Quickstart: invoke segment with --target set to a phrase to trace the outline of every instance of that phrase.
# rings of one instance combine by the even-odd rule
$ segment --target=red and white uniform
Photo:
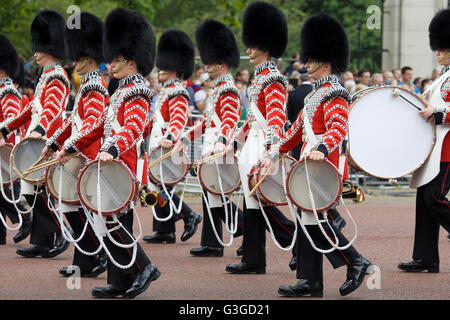
[[[250,88],[250,106],[247,119],[240,132],[236,134],[235,139],[246,141],[239,155],[239,168],[247,209],[260,209],[258,201],[253,197],[249,197],[248,176],[256,164],[265,157],[266,151],[272,145],[277,143],[281,138],[283,134],[283,129],[286,119],[285,108],[287,96],[287,80],[279,71],[274,61],[269,61],[258,66],[255,71],[255,77]]]
[[[316,150],[324,153],[326,158],[338,168],[341,166],[341,171],[344,179],[348,179],[348,173],[347,158],[340,158],[340,147],[347,136],[348,128],[348,109],[350,101],[350,93],[340,85],[338,78],[334,75],[330,75],[314,82],[313,86],[313,90],[305,99],[305,105],[303,110],[296,121],[287,132],[277,146],[270,156],[274,158],[281,154],[287,153],[299,144],[302,140],[305,142],[303,146],[302,155],[312,150]],[[316,137],[317,141],[315,145],[310,145],[305,128],[304,119],[307,116],[313,132]],[[344,164],[339,162],[344,160]]]
[[[0,122],[3,123],[6,119],[10,118],[15,117],[20,113],[21,101],[22,98],[21,95],[14,85],[12,79],[7,78],[0,81]],[[15,139],[14,134],[11,134],[6,141],[8,143],[15,144]]]
[[[97,156],[101,143],[100,139],[93,141],[86,145],[80,143],[82,137],[89,134],[93,129],[95,124],[99,122],[99,119],[109,102],[109,96],[106,84],[99,70],[95,70],[83,75],[80,82],[80,87],[75,100],[74,109],[69,118],[67,118],[62,128],[58,129],[47,143],[54,151],[59,150],[62,146],[66,149],[74,148],[76,152],[80,152],[87,157],[92,160]]]
[[[443,100],[446,103],[446,107],[439,108],[435,109],[435,120],[437,125],[444,124],[450,124],[450,77],[447,77],[440,89],[441,96]],[[450,162],[450,132],[448,132],[445,137],[442,148],[441,158],[441,162]],[[441,72],[441,76],[442,76],[450,71],[450,66],[445,66]]]

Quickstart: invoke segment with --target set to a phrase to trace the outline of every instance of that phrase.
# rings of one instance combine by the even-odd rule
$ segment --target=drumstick
[[[198,165],[214,160],[223,156],[226,154],[226,151],[222,151],[222,152],[215,154],[212,155],[203,159],[196,163],[194,164]]]
[[[249,196],[249,197],[253,196],[253,195],[265,179],[266,178],[268,174],[266,172],[260,179],[253,189],[250,191]],[[277,165],[283,158],[287,156],[286,154],[282,154],[277,160],[274,165]]]
[[[53,160],[40,165],[35,165],[26,170],[23,174],[24,178],[27,174],[28,175],[33,172],[49,167],[53,165],[58,164],[59,160],[55,159]],[[71,154],[66,157],[69,159],[73,158],[79,155],[78,154],[78,153],[74,153],[76,154]]]
[[[149,164],[148,165],[148,169],[149,169],[156,165],[162,161],[168,158],[172,155],[178,151],[174,149],[172,150],[161,157],[159,159],[155,160]]]
[[[400,94],[400,90],[398,89],[394,89],[392,93],[392,96],[396,97],[400,97],[404,100],[406,101],[418,110],[421,111],[422,111],[422,109],[409,100],[404,97],[404,96]]]

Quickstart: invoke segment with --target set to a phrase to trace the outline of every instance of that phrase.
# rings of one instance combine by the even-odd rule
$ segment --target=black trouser
[[[19,223],[18,212],[13,204],[9,203],[3,196],[0,196],[0,211],[6,222],[6,215],[10,219],[13,224]],[[14,200],[18,200],[20,196],[20,181],[13,184],[14,192]],[[10,186],[4,186],[4,190],[5,194],[10,201],[12,201],[12,195],[11,191]],[[2,222],[0,225],[0,239],[6,237],[6,229]],[[20,201],[16,205],[18,209],[22,211],[26,211],[26,209]],[[22,215],[23,222],[30,218],[30,214]]]
[[[80,237],[84,229],[87,218],[86,217],[83,209],[79,207],[78,211],[65,213],[65,216],[73,232],[73,237],[75,240]],[[97,264],[97,255],[89,256],[82,253],[75,247],[74,250],[74,255],[72,264],[79,267],[82,272],[87,272],[92,270]],[[87,252],[93,252],[97,250],[100,244],[90,224],[88,224],[86,231],[83,237],[77,244],[81,249]]]
[[[183,200],[182,205],[181,211],[178,215],[176,212],[173,212],[173,216],[169,220],[165,221],[159,221],[153,216],[153,231],[163,233],[174,233],[176,230],[176,222],[182,219],[185,220],[192,215],[192,210]],[[169,216],[170,212],[170,204],[168,201],[162,209],[158,206],[155,207],[155,210],[158,217],[163,219]],[[180,198],[174,193],[172,199],[176,207],[178,208],[180,202]],[[172,188],[167,188],[168,192],[171,192]]]
[[[54,247],[54,237],[56,232],[61,229],[57,218],[53,212],[49,209],[48,204],[48,198],[44,187],[39,187],[39,193],[38,193],[33,211],[33,215],[32,228],[30,239],[31,244],[43,247],[52,248]],[[25,195],[25,197],[30,206],[32,206],[34,201],[35,195]],[[54,203],[53,199],[50,200]]]
[[[431,182],[417,189],[416,208],[416,215],[415,234],[413,255],[413,259],[417,260],[421,260],[425,263],[440,263],[438,249],[439,233],[440,225],[448,232],[450,232],[450,203],[446,196],[450,188],[450,162],[442,162],[440,165],[440,172]]]
[[[305,279],[315,281],[323,281],[323,254],[314,249],[297,221],[297,228],[298,226],[296,247],[297,253],[297,279]],[[347,265],[351,263],[360,256],[354,247],[351,246],[347,249],[342,251],[340,250],[335,250],[330,253],[325,254],[327,258],[335,269],[344,265]],[[326,250],[331,248],[331,244],[326,239],[317,225],[311,226],[307,225],[306,228],[312,240],[317,248]],[[332,241],[335,242],[334,233],[339,241],[338,246],[343,247],[349,243],[349,242],[342,233],[332,224],[322,223],[323,228]],[[328,213],[330,221],[336,218],[330,210]]]
[[[133,265],[127,269],[120,268],[113,264],[108,255],[107,280],[108,285],[114,285],[125,288],[129,288],[133,283],[138,273],[151,263],[150,260],[138,242],[137,249],[136,259]],[[133,233],[133,220],[134,216],[133,211],[130,211],[119,218],[119,220],[123,226],[123,227],[118,230],[111,232],[111,234],[115,241],[122,244],[129,244],[135,241],[134,237],[130,237],[124,229],[125,228],[131,236]],[[122,265],[128,265],[131,261],[133,254],[133,248],[123,248],[116,246],[106,235],[103,239],[105,244],[115,261]],[[109,223],[107,228],[112,228],[115,226]]]
[[[247,209],[246,205],[244,200],[244,219],[243,248],[244,253],[243,256],[242,261],[252,266],[266,266],[266,255],[265,251],[266,241],[266,228],[268,231],[268,227],[260,209]],[[291,244],[295,228],[294,222],[293,222],[286,218],[278,208],[274,206],[264,207],[265,212],[271,226],[276,239],[282,247],[287,247]]]
[[[202,199],[203,209],[203,219],[201,239],[201,246],[216,247],[222,247],[222,246],[217,239],[214,233],[210,218],[207,209],[208,211],[207,205],[203,197]],[[215,228],[220,239],[223,240],[223,232],[222,221],[225,222],[225,211],[224,206],[220,208],[210,208]],[[244,219],[242,210],[238,209],[235,203],[231,202],[231,208],[229,203],[227,204],[228,216],[228,221],[234,218],[236,210],[237,208],[238,212],[238,224],[236,232],[233,236],[235,239],[243,234],[243,227]],[[207,191],[203,189],[204,194],[207,198]],[[227,202],[229,199],[227,196]]]

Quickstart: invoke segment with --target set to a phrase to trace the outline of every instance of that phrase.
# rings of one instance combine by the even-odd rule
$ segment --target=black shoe
[[[251,266],[244,262],[239,263],[241,264],[228,264],[226,267],[226,271],[231,273],[234,274],[248,274],[252,273],[259,274],[265,274],[265,266]]]
[[[127,288],[124,288],[113,285],[109,285],[111,286],[103,287],[96,287],[92,289],[91,295],[96,298],[114,298],[120,296],[121,296],[126,292]]]
[[[64,237],[61,232],[62,231],[58,231],[56,234],[56,238],[55,245],[53,248],[48,251],[48,254],[40,255],[44,258],[51,258],[55,257],[59,255],[68,249],[70,244]]]
[[[304,279],[300,279],[298,283],[292,286],[280,286],[278,292],[281,295],[288,297],[302,297],[306,296],[313,297],[323,297],[323,285],[321,281],[312,281]]]
[[[342,231],[342,230],[345,226],[346,225],[346,221],[340,216],[339,217],[332,221],[332,223],[336,228],[337,229],[340,231]]]
[[[184,228],[184,232],[181,237],[181,241],[186,241],[194,235],[197,230],[198,226],[202,220],[202,218],[199,214],[194,211],[192,211],[191,215],[187,218],[186,219]]]
[[[26,219],[23,220],[22,225],[19,230],[19,232],[15,235],[13,239],[14,243],[17,243],[22,241],[28,237],[30,235],[32,227],[32,215],[30,214],[28,214],[26,218]]]
[[[236,252],[237,256],[243,256],[244,252],[242,244],[237,250]]]
[[[221,247],[215,247],[203,246],[199,248],[194,248],[190,250],[190,254],[193,256],[200,257],[222,257],[223,255],[223,248]]]
[[[50,249],[46,247],[42,247],[35,245],[30,246],[32,247],[26,248],[19,248],[16,250],[16,254],[27,258],[31,258],[44,255],[44,256],[48,254],[49,250]]]
[[[163,242],[170,243],[175,243],[176,241],[175,237],[175,233],[165,233],[155,232],[155,234],[153,235],[143,237],[143,240],[148,243],[165,243]]]
[[[81,271],[80,277],[84,277],[89,278],[94,278],[106,271],[106,266],[102,265],[98,265],[88,271]],[[64,277],[70,277],[74,275],[75,271],[73,267],[64,267],[59,270],[59,274]]]
[[[148,288],[151,282],[157,280],[161,274],[159,270],[152,264],[145,267],[138,275],[132,286],[124,293],[123,298],[133,298],[142,293]]]
[[[398,265],[398,269],[408,272],[420,272],[427,271],[430,273],[439,273],[439,264],[437,263],[425,264],[420,261],[422,260],[414,260],[410,262],[403,262]]]
[[[295,271],[297,268],[297,257],[295,256],[294,255],[289,263],[289,268],[293,271]]]
[[[370,273],[368,270],[372,263],[364,257],[361,256],[355,260],[352,264],[348,265],[347,276],[346,280],[339,290],[341,295],[345,296],[356,290],[362,283],[366,275]]]

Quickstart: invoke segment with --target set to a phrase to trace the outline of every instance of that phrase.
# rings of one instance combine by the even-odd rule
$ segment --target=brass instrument
[[[351,181],[343,181],[343,189],[342,196],[344,199],[348,199],[353,200],[353,202],[357,204],[361,203],[366,200],[365,199],[364,191],[359,187],[354,185]]]
[[[164,207],[167,202],[167,197],[164,193],[160,193],[155,191],[150,191],[149,187],[146,185],[142,185],[139,192],[139,197],[141,201],[142,206],[152,207],[157,206]],[[162,202],[160,205],[160,200],[162,200]]]

